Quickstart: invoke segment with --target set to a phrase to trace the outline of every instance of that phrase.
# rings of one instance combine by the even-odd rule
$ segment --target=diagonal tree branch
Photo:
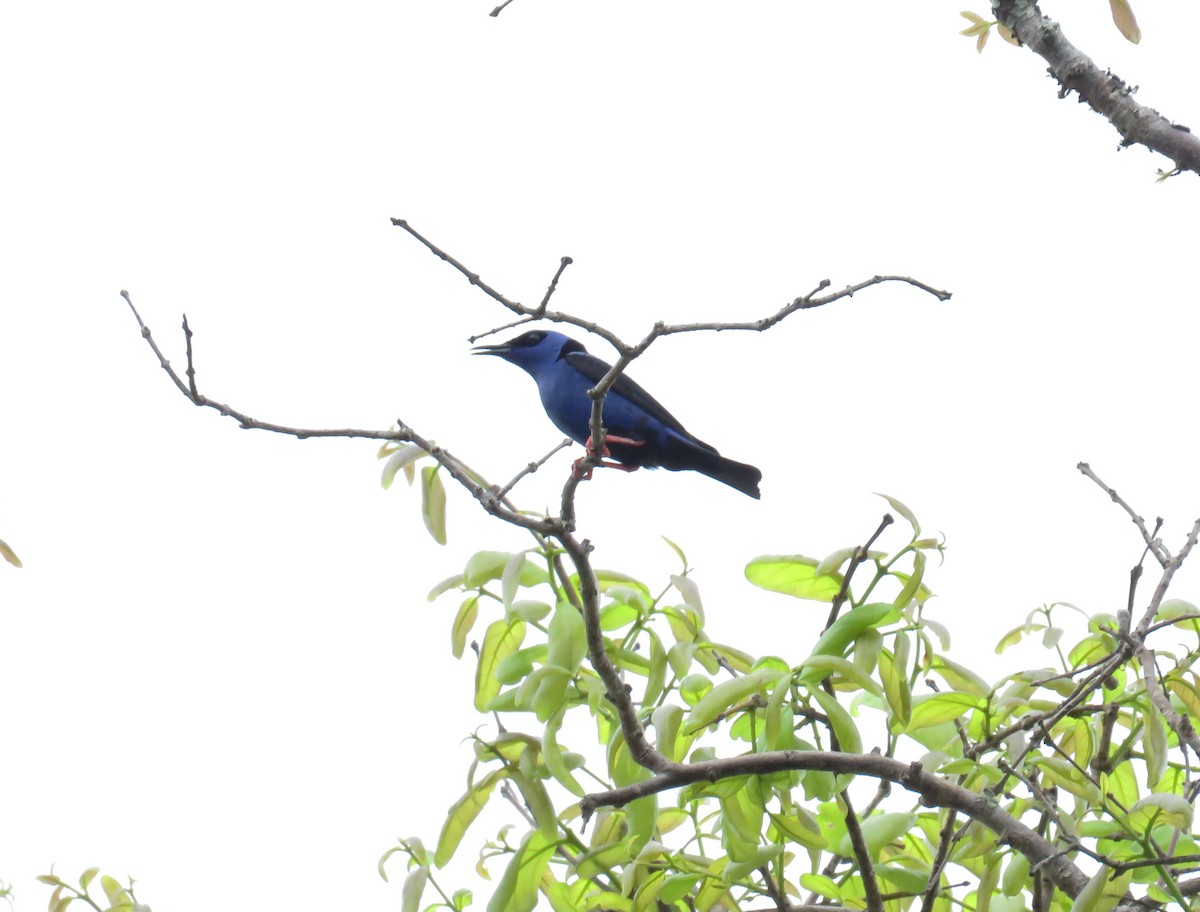
[[[1134,90],[1110,71],[1103,70],[1088,56],[1068,40],[1057,23],[1044,16],[1033,0],[993,0],[993,11],[999,21],[1013,32],[1019,40],[1049,64],[1049,72],[1060,85],[1060,98],[1075,91],[1083,102],[1110,121],[1120,134],[1122,146],[1141,145],[1174,161],[1173,174],[1188,170],[1200,175],[1200,139],[1185,126],[1173,123],[1157,111],[1134,101]]]

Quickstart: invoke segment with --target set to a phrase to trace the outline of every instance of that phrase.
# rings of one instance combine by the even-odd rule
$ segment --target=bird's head
[[[572,351],[584,351],[583,346],[561,333],[547,330],[532,330],[503,343],[475,346],[471,353],[498,356],[532,373],[549,367],[565,353]]]

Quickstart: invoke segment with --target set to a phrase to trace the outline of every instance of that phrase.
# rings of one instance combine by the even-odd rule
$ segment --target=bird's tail
[[[762,476],[761,471],[754,466],[737,462],[714,452],[704,454],[702,465],[698,467],[703,474],[722,482],[756,499],[760,498],[759,484]]]

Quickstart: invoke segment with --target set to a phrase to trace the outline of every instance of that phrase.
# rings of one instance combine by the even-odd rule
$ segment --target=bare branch
[[[924,805],[954,809],[986,826],[1042,869],[1056,886],[1074,898],[1089,879],[1054,845],[1012,816],[989,797],[969,790],[924,770],[920,763],[907,763],[876,754],[854,754],[824,751],[800,751],[793,750],[753,754],[681,765],[632,785],[586,796],[579,805],[585,818],[601,807],[620,807],[635,799],[692,783],[748,775],[763,775],[786,770],[820,770],[889,780],[920,796]]]
[[[865,544],[856,548],[838,591],[833,601],[824,629],[828,630],[837,619],[840,610],[848,596],[851,582],[856,570],[869,556],[870,548],[885,530],[889,526],[893,523],[894,519],[890,513],[885,513],[881,523]]]
[[[1176,172],[1185,170],[1200,173],[1200,140],[1186,127],[1172,122],[1155,110],[1133,101],[1134,90],[1110,71],[1100,69],[1089,57],[1067,40],[1058,24],[1042,15],[1035,2],[1028,0],[994,0],[993,8],[998,19],[1015,34],[1018,39],[1049,64],[1049,71],[1060,85],[1060,98],[1076,91],[1082,101],[1111,122],[1121,136],[1121,146],[1141,145],[1174,161]]]
[[[496,498],[504,498],[522,478],[535,472],[558,452],[572,445],[573,441],[569,438],[566,438],[538,460],[531,462],[503,487],[496,491]]]
[[[429,249],[436,256],[448,263],[465,276],[472,285],[478,287],[494,300],[515,313],[524,314],[530,312],[524,306],[509,299],[486,283],[481,280],[479,275],[470,271],[459,261],[442,250],[410,226],[406,220],[392,217],[391,221],[394,226],[401,227]]]
[[[1147,529],[1144,519],[1118,494],[1116,490],[1102,481],[1086,462],[1079,462],[1076,467],[1080,472],[1092,480],[1116,503],[1124,509],[1139,530],[1147,547],[1154,555],[1161,565],[1165,567],[1171,556],[1161,541]]]
[[[567,255],[561,258],[559,267],[552,279],[542,300],[537,309],[538,315],[544,314],[547,308],[549,301],[556,289],[559,280],[566,268],[573,263],[573,259]]]
[[[195,405],[212,409],[237,421],[241,428],[267,431],[301,439],[318,438],[365,439],[415,443],[427,452],[492,515],[540,535],[553,535],[559,530],[559,524],[551,519],[536,518],[520,512],[504,501],[502,495],[496,494],[481,476],[448,451],[421,436],[401,421],[397,422],[397,429],[384,431],[354,428],[320,429],[286,426],[257,419],[224,403],[193,392],[196,386],[190,327],[185,326],[188,344],[188,376],[190,382],[186,384],[161,351],[126,291],[121,293],[138,322],[143,336],[176,387]]]

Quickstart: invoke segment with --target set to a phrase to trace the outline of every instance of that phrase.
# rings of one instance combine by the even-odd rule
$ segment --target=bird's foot
[[[627,472],[637,471],[638,466],[628,466],[612,461],[605,461],[604,457],[612,457],[607,445],[609,442],[636,447],[644,445],[645,441],[606,434],[604,446],[598,450],[594,448],[592,439],[590,435],[584,445],[590,456],[602,458],[594,467],[583,468],[584,458],[577,459],[573,464],[573,472],[575,476],[583,480],[590,480],[594,468],[603,467],[612,468]]]
[[[633,472],[638,470],[639,466],[629,466],[619,463],[611,461],[601,461],[594,466],[585,468],[583,466],[586,457],[582,457],[574,461],[573,466],[573,472],[575,476],[583,480],[591,480],[593,469],[603,467],[616,469],[626,472]]]

